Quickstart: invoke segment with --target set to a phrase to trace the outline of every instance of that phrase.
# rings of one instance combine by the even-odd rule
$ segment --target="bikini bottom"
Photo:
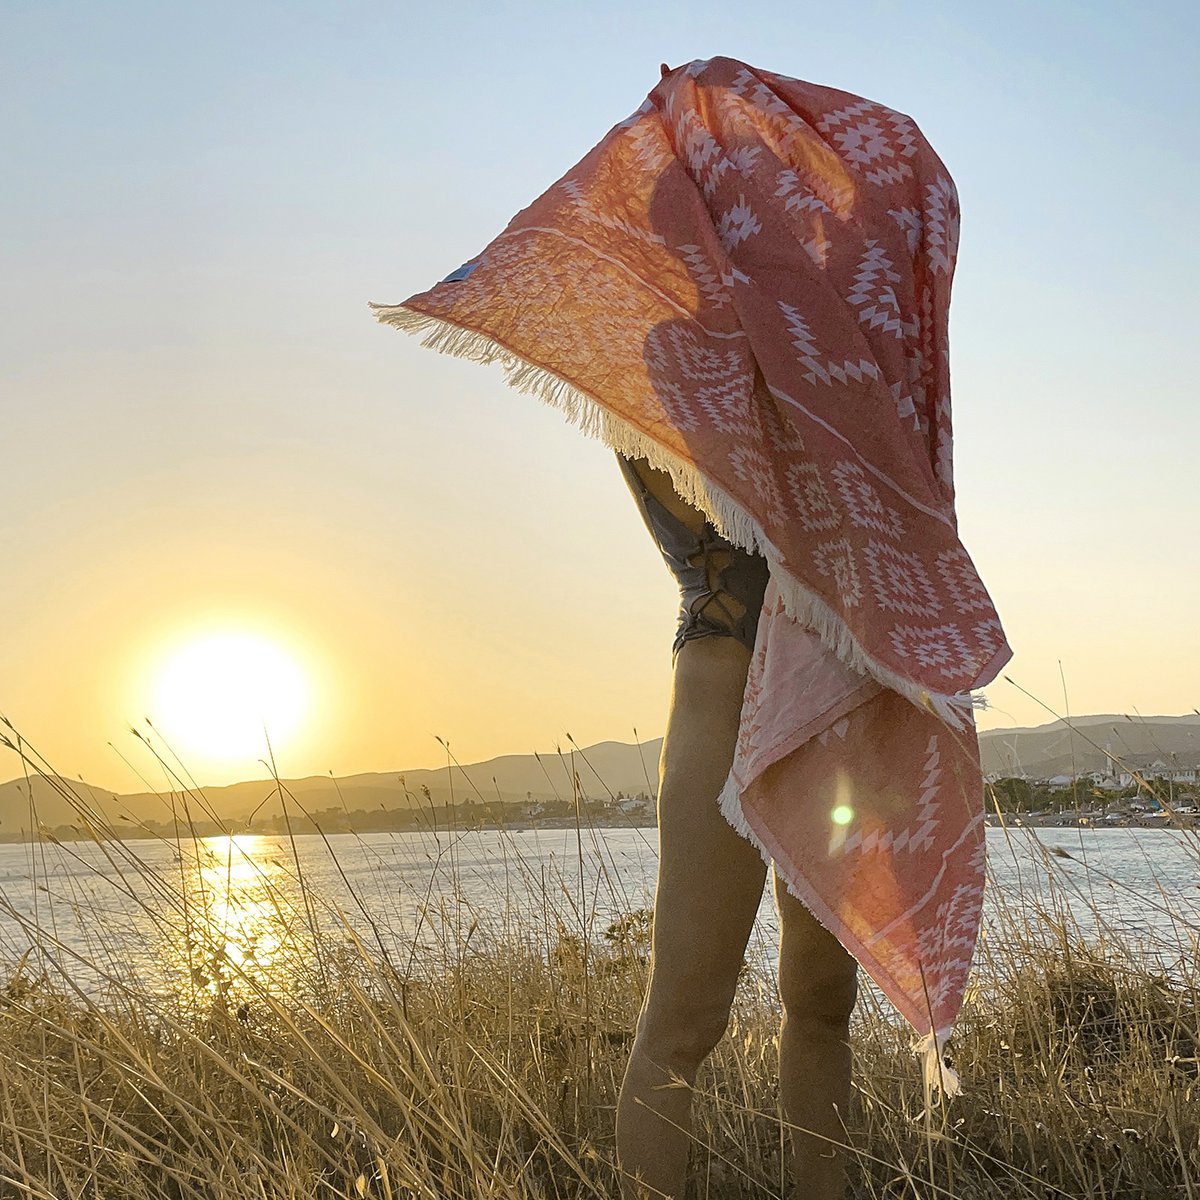
[[[734,637],[753,652],[758,621],[769,576],[767,562],[762,556],[733,545],[719,533],[705,515],[678,496],[667,473],[651,467],[646,460],[616,456],[646,525],[680,588],[680,611],[673,654],[687,641],[711,636]]]

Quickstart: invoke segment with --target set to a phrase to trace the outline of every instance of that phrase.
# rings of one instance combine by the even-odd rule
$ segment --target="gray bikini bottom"
[[[648,528],[680,588],[681,606],[673,651],[676,655],[685,641],[712,636],[733,637],[753,652],[758,621],[769,576],[765,558],[736,546],[723,537],[700,511],[693,508],[677,496],[666,473],[652,468],[645,459],[630,460],[618,454],[618,461]]]

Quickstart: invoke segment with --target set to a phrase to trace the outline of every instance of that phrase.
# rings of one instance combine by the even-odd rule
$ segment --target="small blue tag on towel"
[[[464,264],[444,278],[441,282],[445,283],[462,281],[468,278],[479,264],[479,260],[473,260]]]

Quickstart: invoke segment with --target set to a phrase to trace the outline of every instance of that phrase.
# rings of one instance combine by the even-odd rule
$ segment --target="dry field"
[[[211,914],[194,904],[170,914],[187,939],[187,961],[206,965],[173,1000],[115,980],[98,995],[70,983],[79,966],[43,916],[32,952],[0,978],[0,1196],[47,1200],[238,1200],[381,1197],[432,1200],[613,1197],[617,1190],[612,1135],[614,1101],[647,970],[648,919],[643,910],[598,922],[586,899],[549,882],[533,892],[511,883],[495,902],[512,915],[499,935],[482,937],[468,908],[443,905],[422,934],[436,952],[397,963],[370,940],[319,935],[314,924],[288,924],[299,964],[285,988],[270,986],[225,958]],[[1200,1200],[1200,998],[1196,932],[1182,925],[1178,958],[1165,975],[1139,962],[1109,933],[1087,943],[1053,902],[1033,917],[1002,912],[1002,933],[981,943],[976,980],[950,1051],[967,1091],[947,1108],[927,1109],[908,1033],[866,995],[854,1031],[856,1095],[848,1124],[855,1198]],[[728,1036],[698,1080],[692,1196],[733,1200],[780,1196],[784,1127],[775,1099],[777,1004],[769,967],[746,968]],[[131,881],[155,916],[178,902],[167,879]]]

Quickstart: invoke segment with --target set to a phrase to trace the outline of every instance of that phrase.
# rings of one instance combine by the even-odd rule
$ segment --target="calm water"
[[[89,991],[128,983],[165,995],[203,995],[252,980],[295,984],[313,965],[314,930],[323,941],[388,956],[399,970],[419,973],[455,961],[465,948],[508,933],[548,949],[564,933],[596,937],[623,914],[649,904],[656,865],[656,829],[542,830],[503,833],[357,835],[211,838],[195,842],[0,846],[0,979],[36,944],[29,961]],[[1166,830],[1002,830],[988,830],[992,877],[986,919],[993,936],[1001,938],[1014,913],[1048,934],[1061,916],[1076,923],[1087,938],[1110,938],[1167,962],[1194,951],[1200,926],[1200,840]],[[752,952],[770,959],[775,935],[774,912],[765,898]]]

